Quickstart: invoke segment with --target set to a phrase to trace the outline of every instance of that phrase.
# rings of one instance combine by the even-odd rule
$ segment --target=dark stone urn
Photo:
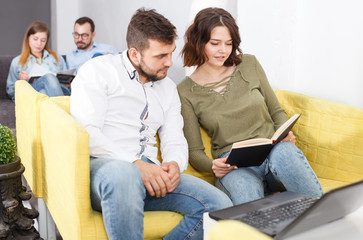
[[[42,239],[33,225],[34,221],[33,219],[38,217],[38,211],[31,209],[25,208],[22,203],[23,200],[28,200],[31,198],[31,194],[26,191],[26,187],[22,186],[21,175],[25,169],[21,162],[19,157],[16,157],[15,161],[4,165],[0,165],[0,238],[2,240],[25,240]]]

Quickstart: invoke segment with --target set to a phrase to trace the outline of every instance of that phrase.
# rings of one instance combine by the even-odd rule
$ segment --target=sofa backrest
[[[12,59],[16,57],[16,55],[0,55],[0,99],[9,99],[6,92],[6,83],[10,67]],[[65,59],[66,59],[66,56],[64,55],[61,56]]]
[[[9,98],[6,93],[6,83],[8,75],[11,62],[15,55],[0,55],[0,99],[9,99]]]
[[[299,148],[303,151],[319,178],[323,178],[345,182],[351,182],[363,179],[363,151],[361,150],[363,145],[363,109],[356,108],[301,94],[289,91],[277,90],[275,92],[283,108],[289,117],[296,113],[302,113],[302,116],[297,123],[293,130],[298,139],[297,144]],[[211,173],[199,172],[189,164],[185,173],[201,178],[214,185],[214,177]],[[201,134],[205,149],[206,154],[211,158],[211,139],[207,134],[205,130],[201,128]],[[69,97],[54,97],[50,98],[57,103],[62,109],[69,113]],[[159,153],[159,160],[161,158]]]
[[[296,113],[302,113],[301,117],[294,127],[293,130],[297,138],[297,146],[303,151],[317,175],[320,178],[335,180],[348,183],[363,179],[363,109],[353,107],[309,96],[302,94],[284,90],[276,90],[275,92],[282,107],[289,117]]]

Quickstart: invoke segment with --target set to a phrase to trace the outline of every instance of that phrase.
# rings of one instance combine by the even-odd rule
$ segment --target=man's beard
[[[166,76],[166,72],[164,76],[158,76],[157,74],[160,70],[155,71],[157,72],[152,73],[152,70],[148,67],[146,65],[141,58],[138,68],[138,69],[141,75],[145,76],[148,79],[152,81],[155,81],[164,79]]]
[[[89,42],[89,43],[83,46],[79,46],[78,43],[78,41],[76,44],[78,48],[78,49],[83,50],[87,49],[92,43],[92,41]]]

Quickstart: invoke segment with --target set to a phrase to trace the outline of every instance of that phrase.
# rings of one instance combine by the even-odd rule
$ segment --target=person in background
[[[101,55],[108,54],[114,54],[118,53],[116,49],[112,46],[107,44],[103,44],[97,43],[93,40],[96,35],[95,29],[95,25],[92,19],[88,17],[82,17],[77,19],[74,25],[74,29],[73,34],[74,41],[77,47],[75,50],[71,52],[66,55],[66,59],[67,65],[69,69],[76,69],[75,74],[81,66],[87,61],[94,57]]]
[[[180,111],[181,106],[175,83],[167,75],[167,71],[172,65],[172,54],[175,49],[176,28],[165,17],[153,10],[138,9],[132,17],[127,30],[127,39],[128,49],[117,55],[109,54],[92,59],[83,65],[73,81],[70,107],[71,115],[89,132],[91,201],[93,209],[102,212],[105,227],[109,239],[143,239],[143,231],[144,211],[175,211],[185,216],[177,226],[162,239],[203,239],[203,213],[231,206],[231,202],[227,195],[207,182],[193,176],[181,173],[188,167],[188,154],[187,143],[183,133],[183,121]],[[162,163],[157,159],[156,134],[160,137],[160,151],[163,159]]]
[[[226,163],[232,143],[255,138],[270,138],[276,130],[288,119],[286,114],[280,105],[271,87],[261,66],[254,55],[243,54],[239,47],[241,41],[238,27],[233,17],[226,10],[219,8],[206,8],[197,14],[192,24],[185,33],[186,42],[182,51],[185,67],[197,66],[196,70],[178,85],[178,89],[181,100],[184,123],[184,132],[189,148],[189,158],[192,165],[200,171],[211,172],[216,176],[216,186],[227,193],[235,205],[262,198],[268,193],[287,190],[318,197],[324,194],[319,181],[301,150],[295,146],[296,139],[292,131],[282,142],[276,144],[262,165],[258,166],[237,168]],[[200,126],[204,127],[212,140],[212,154],[214,159],[210,159],[205,153],[200,131]]]
[[[27,29],[24,36],[21,54],[13,59],[11,63],[7,80],[6,92],[13,101],[15,100],[15,82],[18,80],[25,80],[29,81],[31,78],[30,74],[35,65],[43,67],[45,71],[50,72],[33,81],[31,84],[34,89],[49,96],[57,96],[70,95],[70,90],[64,85],[60,84],[55,74],[60,71],[66,70],[66,64],[62,56],[51,50],[48,44],[50,36],[50,31],[46,23],[39,21],[34,21]]]

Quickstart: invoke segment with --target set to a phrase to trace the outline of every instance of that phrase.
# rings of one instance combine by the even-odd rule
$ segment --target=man
[[[143,239],[143,211],[173,211],[185,215],[181,222],[163,239],[202,239],[202,213],[233,206],[227,195],[211,185],[198,178],[182,173],[188,166],[188,154],[187,143],[183,134],[183,120],[180,113],[181,107],[176,87],[173,81],[166,76],[169,68],[172,64],[172,53],[175,49],[176,29],[167,19],[153,10],[138,9],[128,25],[127,38],[128,49],[119,55],[107,55],[94,58],[83,65],[72,84],[71,105],[71,113],[85,128],[89,132],[91,181],[91,198],[92,206],[95,210],[102,211],[103,219],[109,239]],[[162,164],[157,160],[156,133],[160,137],[161,144]]]
[[[77,19],[74,26],[74,31],[73,33],[74,41],[77,47],[77,49],[67,54],[66,59],[67,65],[69,69],[76,69],[76,73],[80,67],[87,61],[96,56],[105,54],[109,53],[114,54],[118,53],[116,49],[113,46],[105,44],[98,44],[94,42],[94,38],[96,34],[95,30],[95,26],[93,20],[87,17],[82,17]]]

